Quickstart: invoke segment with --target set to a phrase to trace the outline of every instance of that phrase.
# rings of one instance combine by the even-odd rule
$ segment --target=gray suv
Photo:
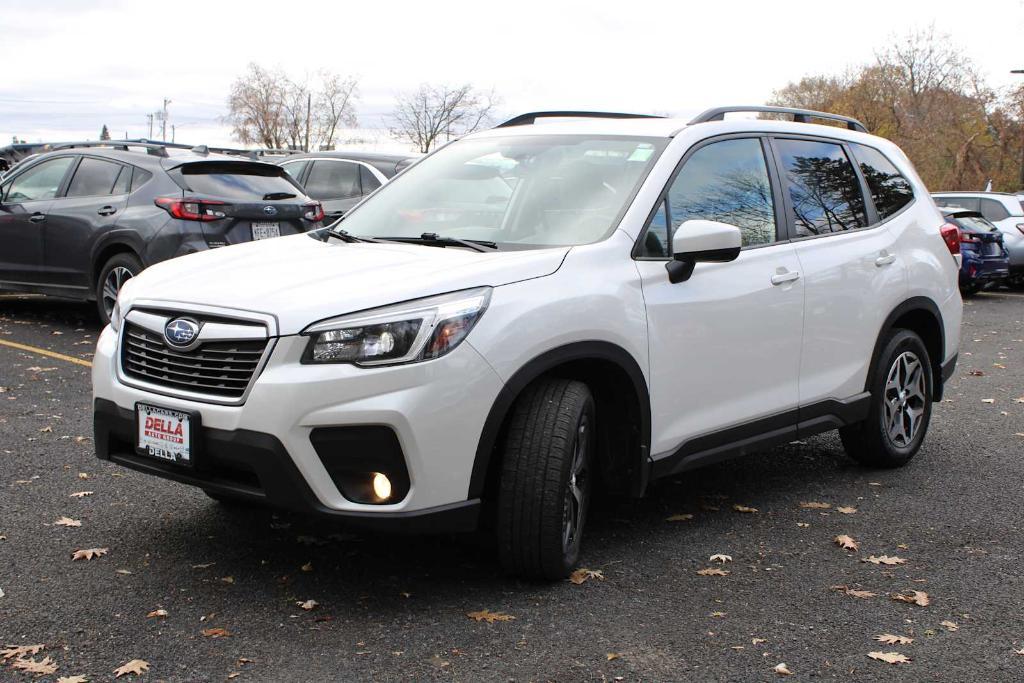
[[[19,165],[0,185],[0,289],[43,293],[95,302],[102,322],[107,323],[121,284],[152,264],[181,255],[247,241],[305,232],[322,225],[323,209],[278,165],[212,152],[209,148],[149,143],[123,143],[116,142],[67,144]]]

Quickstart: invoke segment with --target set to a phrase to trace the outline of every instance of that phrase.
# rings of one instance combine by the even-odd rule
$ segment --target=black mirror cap
[[[698,262],[704,262],[721,263],[733,261],[740,255],[741,247],[682,253],[675,254],[673,259],[666,264],[666,269],[668,273],[670,282],[674,284],[688,280],[691,276],[695,267]]]

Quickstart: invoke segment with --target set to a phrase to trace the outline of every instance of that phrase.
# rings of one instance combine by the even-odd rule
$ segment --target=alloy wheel
[[[563,504],[562,544],[564,552],[568,552],[579,539],[585,519],[587,498],[589,493],[589,463],[588,452],[590,441],[588,414],[584,412],[581,416],[576,433],[572,459]]]
[[[102,301],[104,310],[108,319],[110,318],[119,292],[124,283],[133,277],[133,273],[127,268],[123,266],[115,266],[108,273],[104,281],[102,291]]]
[[[884,424],[887,435],[892,444],[900,448],[905,448],[912,444],[922,423],[927,403],[924,367],[916,354],[910,351],[905,351],[896,358],[889,371],[884,390]]]

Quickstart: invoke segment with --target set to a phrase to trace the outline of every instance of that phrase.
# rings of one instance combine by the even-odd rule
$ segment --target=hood
[[[476,252],[464,249],[390,243],[346,243],[339,240],[320,241],[304,234],[247,243],[183,256],[151,266],[133,279],[123,291],[122,307],[140,299],[222,307],[276,315],[281,335],[296,334],[312,323],[323,319],[393,303],[480,286],[496,286],[549,275],[559,268],[569,247],[516,251]]]

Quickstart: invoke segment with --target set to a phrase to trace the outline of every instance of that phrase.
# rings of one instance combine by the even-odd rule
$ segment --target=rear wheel
[[[120,253],[110,258],[100,271],[96,286],[97,312],[102,324],[107,325],[110,321],[110,317],[119,292],[124,283],[142,271],[143,266],[137,257],[129,253]]]
[[[554,378],[539,381],[518,400],[513,410],[506,437],[499,486],[497,518],[497,536],[501,563],[507,571],[527,578],[558,579],[566,577],[577,562],[592,492],[595,419],[594,401],[587,385],[578,381]]]
[[[862,464],[878,467],[898,467],[907,463],[918,451],[927,431],[932,408],[933,375],[930,358],[921,338],[912,331],[900,329],[890,333],[871,375],[871,404],[867,418],[860,423],[841,428],[840,434],[846,453]]]

